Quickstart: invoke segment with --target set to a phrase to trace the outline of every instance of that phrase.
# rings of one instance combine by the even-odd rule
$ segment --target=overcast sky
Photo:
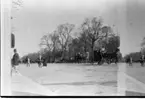
[[[23,7],[18,10],[19,11],[13,10],[12,12],[13,16],[17,18],[13,19],[12,24],[15,28],[14,33],[16,37],[16,47],[21,56],[28,53],[32,52],[36,52],[40,49],[39,45],[40,41],[41,38],[44,34],[53,32],[59,24],[62,24],[68,22],[76,25],[76,28],[78,28],[85,18],[93,17],[97,17],[101,16],[104,20],[104,25],[108,25],[112,26],[115,25],[114,30],[117,31],[117,29],[121,37],[121,51],[123,55],[128,53],[131,52],[139,51],[141,39],[145,36],[145,2],[142,0],[89,0],[23,0]]]

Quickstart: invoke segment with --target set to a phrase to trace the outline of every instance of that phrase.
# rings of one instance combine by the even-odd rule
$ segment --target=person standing
[[[132,56],[130,56],[130,58],[129,65],[132,66],[133,60],[132,61]]]
[[[41,55],[39,55],[38,62],[38,66],[41,67],[42,67],[43,63],[42,65],[43,60]]]
[[[16,49],[14,49],[14,54],[12,58],[12,71],[14,69],[15,72],[18,73],[18,69],[19,61],[19,54],[18,54]]]
[[[143,66],[145,61],[145,56],[143,54],[140,59],[141,63],[141,66]]]
[[[30,67],[30,58],[28,56],[27,61],[27,67]]]
[[[47,59],[45,57],[43,60],[43,66],[45,66],[46,68],[47,64]]]

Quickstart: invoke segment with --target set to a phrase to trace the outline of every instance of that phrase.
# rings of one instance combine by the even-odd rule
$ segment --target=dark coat
[[[17,53],[16,52],[13,56],[12,61],[12,65],[19,65],[19,54]]]
[[[40,61],[40,58],[37,58],[37,60],[38,64],[43,63],[43,59],[44,60],[42,56]]]
[[[47,66],[47,59],[44,58],[43,61],[43,66]]]
[[[99,62],[97,61],[101,61],[102,58],[101,53],[100,51],[94,51],[94,61]]]
[[[141,55],[140,60],[145,60],[145,56],[143,59]]]

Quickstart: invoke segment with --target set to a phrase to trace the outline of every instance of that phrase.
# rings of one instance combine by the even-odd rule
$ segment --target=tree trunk
[[[85,41],[85,48],[84,49],[86,54],[87,50],[86,47],[87,49],[86,39]]]
[[[91,60],[92,64],[94,64],[94,52],[93,48],[94,46],[94,42],[92,42],[91,51],[92,52],[91,55],[92,59]]]
[[[64,57],[64,47],[62,45],[62,52],[61,59],[65,58]]]
[[[66,48],[63,48],[62,53],[62,58],[64,61],[65,55]]]
[[[94,64],[94,52],[92,47],[92,60],[91,58],[92,64]]]
[[[69,55],[69,60],[71,60],[70,48],[69,49],[69,53],[68,51]]]
[[[53,60],[55,63],[55,48],[53,51]]]
[[[86,39],[85,41],[85,47],[84,45],[85,56],[86,58],[85,59],[86,64],[87,62],[87,48]]]

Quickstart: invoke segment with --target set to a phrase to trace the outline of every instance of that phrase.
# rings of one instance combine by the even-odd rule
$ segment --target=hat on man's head
[[[16,48],[15,50],[14,48],[14,52],[17,52]]]

